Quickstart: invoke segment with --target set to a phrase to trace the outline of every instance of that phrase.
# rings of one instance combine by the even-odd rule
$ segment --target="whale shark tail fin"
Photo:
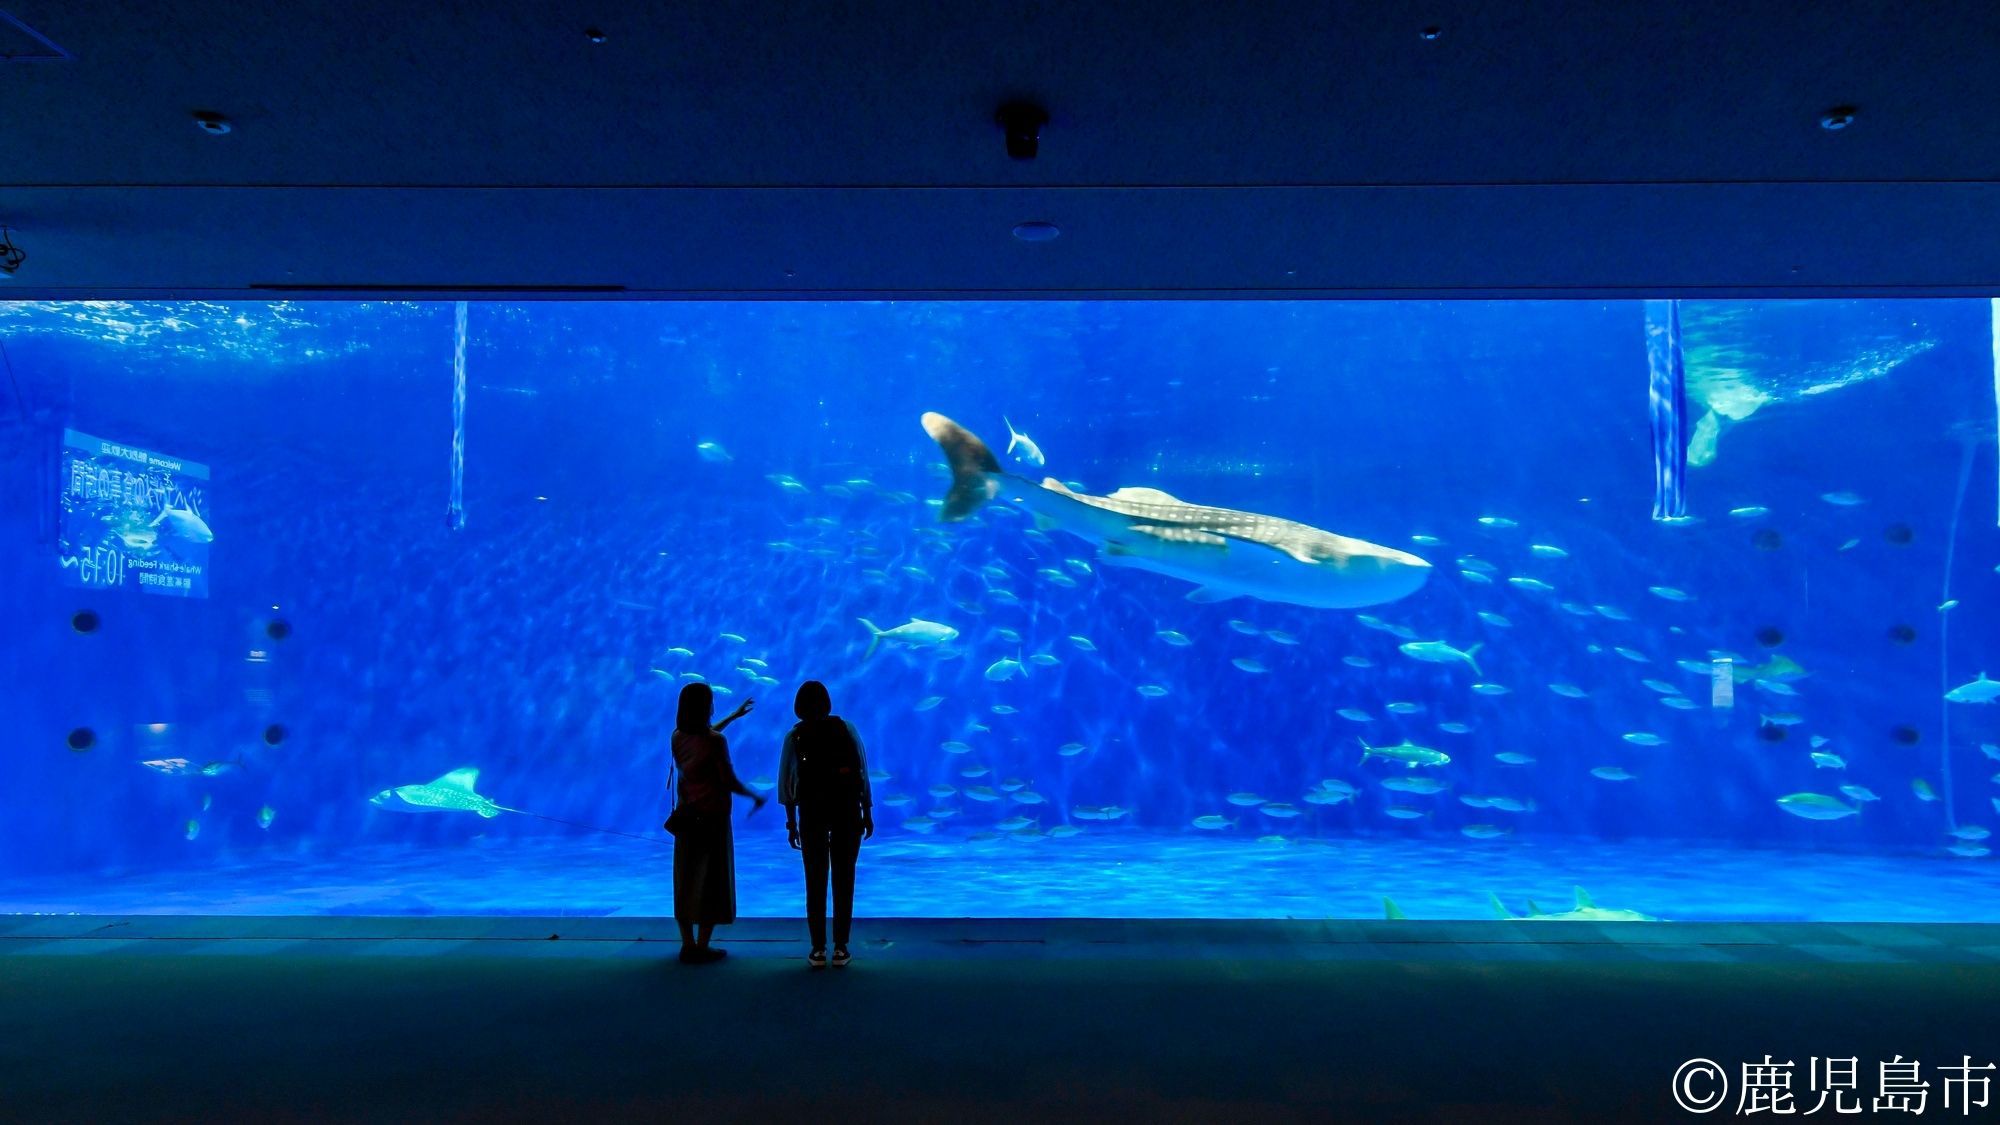
[[[857,618],[858,622],[870,631],[871,637],[868,647],[862,658],[865,662],[876,650],[884,633],[883,631],[866,618]]]
[[[934,412],[926,412],[920,420],[926,432],[942,448],[952,476],[952,485],[944,497],[941,518],[948,523],[966,519],[998,492],[998,483],[992,478],[1003,471],[993,453],[981,439],[947,417]]]

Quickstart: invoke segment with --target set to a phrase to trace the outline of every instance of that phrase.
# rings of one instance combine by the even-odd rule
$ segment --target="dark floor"
[[[1718,1116],[1733,1116],[1741,1063],[1792,1059],[1804,1114],[1810,1056],[1858,1057],[1863,1099],[1872,1096],[1878,1061],[1920,1059],[1940,1098],[1939,1064],[2000,1062],[2000,927],[1488,922],[1277,923],[906,920],[861,923],[852,968],[808,972],[799,922],[749,922],[722,931],[733,958],[719,966],[679,966],[671,923],[642,919],[11,917],[0,917],[0,1119],[36,1121],[225,1120],[860,1120],[1560,1121],[1689,1120],[1670,1094],[1674,1071],[1695,1056],[1721,1062],[1733,1084]]]

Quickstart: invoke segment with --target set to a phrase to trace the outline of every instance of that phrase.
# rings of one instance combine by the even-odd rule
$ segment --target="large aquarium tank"
[[[0,305],[0,637],[0,912],[669,915],[668,740],[678,690],[697,679],[753,711],[727,731],[739,776],[769,788],[797,684],[817,678],[865,738],[878,831],[861,853],[861,916],[2000,920],[2000,871],[1989,854],[2000,803],[2000,530],[1996,530],[1995,307],[1985,300],[1637,301],[1596,302],[20,303]],[[799,916],[802,879],[778,810],[737,802],[735,833],[741,914]]]

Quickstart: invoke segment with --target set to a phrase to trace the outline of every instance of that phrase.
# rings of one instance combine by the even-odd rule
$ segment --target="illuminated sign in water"
[[[208,556],[213,537],[210,522],[210,472],[205,465],[65,429],[62,464],[60,560],[67,582],[91,588],[135,588],[143,592],[183,597],[208,596]]]

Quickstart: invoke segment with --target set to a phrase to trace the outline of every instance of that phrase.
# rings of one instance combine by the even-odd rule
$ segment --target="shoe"
[[[851,959],[849,952],[843,945],[835,948],[832,958],[831,964],[836,967],[844,967],[848,965]]]
[[[703,946],[698,948],[702,960],[706,962],[716,962],[724,959],[728,956],[727,949]]]
[[[704,959],[701,955],[700,947],[691,945],[684,945],[679,952],[678,960],[684,964],[690,964],[701,963]]]
[[[826,951],[821,948],[815,948],[810,951],[807,959],[809,968],[816,969],[821,969],[826,967],[828,963]]]

